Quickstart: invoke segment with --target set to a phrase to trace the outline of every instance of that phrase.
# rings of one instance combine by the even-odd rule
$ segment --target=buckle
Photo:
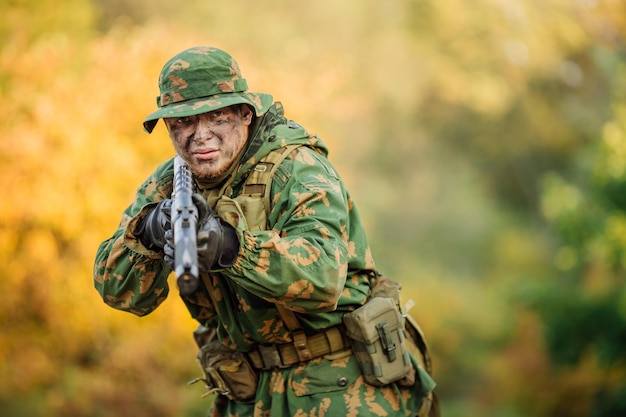
[[[259,163],[254,167],[254,171],[257,172],[266,172],[270,169],[273,164],[267,163]]]
[[[375,327],[379,335],[382,346],[384,352],[387,356],[389,362],[395,361],[396,357],[396,346],[393,340],[390,330],[389,330],[387,322],[379,322]]]
[[[286,367],[282,362],[277,346],[273,344],[271,345],[263,345],[261,344],[257,346],[264,365],[263,369],[280,368],[284,368]]]
[[[300,362],[305,362],[312,359],[312,353],[308,341],[307,336],[303,330],[297,330],[292,333],[293,335],[293,344],[295,348],[298,358]]]

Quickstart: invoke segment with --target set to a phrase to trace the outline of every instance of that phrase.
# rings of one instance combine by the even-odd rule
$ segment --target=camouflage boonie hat
[[[272,103],[272,95],[248,92],[247,82],[242,76],[237,62],[227,53],[217,48],[205,46],[200,46],[185,50],[174,56],[164,65],[159,78],[160,95],[157,99],[158,110],[152,113],[144,120],[143,125],[146,132],[151,133],[160,118],[191,116],[242,103],[251,105],[255,110],[257,116],[266,112]]]

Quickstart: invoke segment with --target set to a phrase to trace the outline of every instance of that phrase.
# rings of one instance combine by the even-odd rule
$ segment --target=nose
[[[194,138],[196,140],[206,140],[210,139],[213,135],[210,122],[204,117],[198,117]]]

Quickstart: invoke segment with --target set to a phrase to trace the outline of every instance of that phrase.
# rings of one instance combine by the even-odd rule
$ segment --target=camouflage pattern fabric
[[[342,315],[364,304],[370,290],[367,272],[375,267],[364,229],[355,205],[327,158],[327,148],[321,140],[284,116],[281,103],[275,103],[256,120],[250,140],[239,167],[232,172],[229,186],[221,191],[198,183],[198,189],[222,218],[236,228],[241,246],[237,261],[232,267],[210,272],[197,291],[183,299],[192,316],[205,327],[216,328],[221,343],[244,353],[257,343],[283,343],[291,341],[291,334],[275,308],[275,302],[293,311],[307,333],[342,323]],[[393,384],[380,388],[365,384],[354,358],[351,354],[342,358],[320,358],[285,369],[261,372],[255,403],[247,404],[218,397],[210,411],[211,416],[415,416],[434,384],[428,375],[420,370],[414,386],[404,387]],[[171,271],[163,259],[163,254],[146,249],[133,234],[137,221],[160,201],[172,195],[173,159],[164,163],[138,188],[134,202],[125,210],[118,228],[111,238],[102,243],[97,252],[94,271],[95,286],[105,302],[112,307],[142,316],[154,311],[169,294],[167,278]],[[271,188],[272,209],[267,216],[268,227],[263,230],[251,230],[238,201],[245,178],[257,162],[271,150],[295,143],[304,144],[287,157],[276,172]]]
[[[160,118],[187,116],[204,113],[220,108],[243,103],[251,105],[257,115],[263,114],[272,103],[272,96],[262,93],[248,92],[247,82],[241,73],[238,63],[227,53],[217,48],[206,46],[198,46],[183,51],[172,58],[164,65],[159,78],[160,95],[156,99],[159,109],[150,114],[144,121],[143,125],[146,132],[151,133]]]
[[[261,372],[255,401],[251,403],[228,401],[224,396],[218,396],[209,414],[210,417],[241,417],[245,416],[264,417],[322,417],[345,416],[349,417],[378,416],[417,416],[422,402],[421,391],[434,389],[434,384],[426,374],[422,374],[424,386],[402,387],[392,384],[382,387],[375,387],[364,382],[354,356],[351,355],[341,359],[329,360],[321,358],[283,370]]]

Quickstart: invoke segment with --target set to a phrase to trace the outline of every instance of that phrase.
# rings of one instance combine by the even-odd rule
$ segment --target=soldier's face
[[[231,106],[214,111],[193,116],[164,119],[171,139],[177,152],[186,163],[194,175],[200,178],[208,179],[215,178],[227,171],[242,150],[246,143],[252,118],[252,111],[246,106]]]

